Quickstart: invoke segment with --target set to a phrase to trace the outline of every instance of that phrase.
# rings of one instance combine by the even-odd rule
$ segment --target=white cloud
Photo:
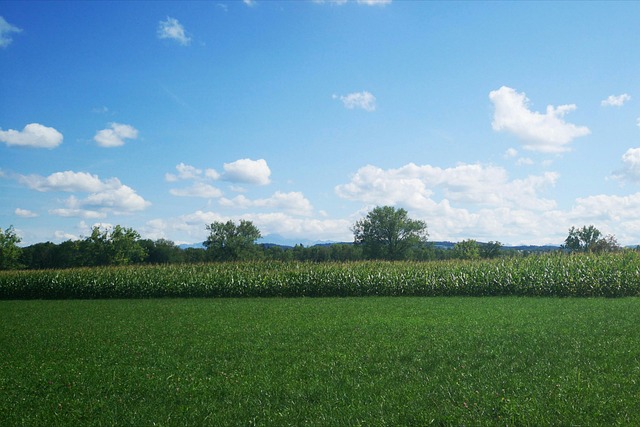
[[[510,148],[506,150],[505,155],[504,153],[505,158],[513,158],[517,156],[518,155],[518,151],[517,150],[513,148]]]
[[[392,0],[356,0],[355,4],[356,3],[360,5],[373,6],[383,6],[392,3]],[[313,0],[314,4],[315,3],[321,4],[326,3],[338,5],[342,5],[346,4],[349,0]]]
[[[125,139],[136,139],[138,136],[138,131],[130,125],[117,123],[110,123],[110,128],[104,129],[97,132],[94,139],[100,147],[115,147],[125,145]]]
[[[310,216],[313,212],[313,208],[309,200],[305,198],[301,192],[293,192],[285,193],[278,191],[268,198],[251,200],[241,194],[231,199],[223,198],[219,200],[222,206],[239,209],[260,208],[267,208],[286,212],[293,215]]]
[[[170,189],[170,194],[175,196],[186,197],[216,198],[221,197],[223,192],[219,189],[208,184],[201,182],[195,182],[192,186],[184,188],[178,189]]]
[[[243,3],[248,6],[251,7],[252,7],[256,5],[256,0],[243,0]]]
[[[72,234],[59,230],[58,230],[54,232],[54,234],[55,238],[60,241],[69,241],[67,240],[75,241],[80,240],[80,237],[76,235]]]
[[[99,191],[105,188],[106,185],[98,176],[83,172],[63,171],[65,172],[56,172],[46,177],[38,175],[19,175],[17,180],[31,189],[43,192],[53,191],[76,192],[88,192]]]
[[[140,196],[130,187],[121,184],[113,188],[109,188],[97,193],[93,193],[88,196],[82,201],[82,205],[91,206],[101,208],[110,208],[116,213],[127,213],[133,211],[141,211],[152,204]]]
[[[220,179],[220,174],[216,170],[208,168],[204,170],[204,175],[202,170],[190,165],[187,165],[183,163],[179,163],[176,167],[178,174],[174,174],[170,173],[165,174],[165,180],[168,182],[175,182],[179,180],[199,180],[203,178],[214,180],[214,181]]]
[[[160,21],[158,27],[157,34],[160,39],[169,39],[177,41],[180,45],[186,46],[190,44],[191,38],[186,35],[184,28],[177,19],[169,17],[168,16],[166,21]]]
[[[374,95],[367,91],[362,91],[348,94],[343,96],[333,95],[333,99],[339,98],[343,104],[346,108],[351,109],[359,108],[370,112],[375,111],[376,107],[376,99]]]
[[[14,212],[16,215],[25,218],[33,218],[38,216],[38,214],[29,210],[18,208],[16,208]]]
[[[614,172],[613,177],[620,180],[636,183],[640,183],[640,146],[635,148],[630,148],[623,154],[622,158],[623,166],[621,170]]]
[[[11,33],[18,33],[22,32],[22,29],[10,24],[0,15],[0,48],[5,48],[11,44],[13,40],[11,37]]]
[[[370,6],[383,6],[391,3],[393,1],[391,0],[357,0],[357,4],[362,4]]]
[[[243,183],[261,185],[266,185],[270,183],[270,178],[271,170],[264,159],[255,160],[247,159],[241,159],[231,163],[226,163],[223,165],[224,173],[220,178],[235,183]]]
[[[604,106],[615,106],[619,107],[623,105],[627,101],[631,100],[631,96],[625,93],[620,95],[614,96],[616,95],[611,95],[607,98],[606,99],[601,101],[601,105]]]
[[[204,182],[206,180],[219,180],[220,174],[213,169],[207,169],[204,171],[193,166],[181,163],[176,166],[177,174],[168,173],[164,175],[167,182],[175,182],[183,180],[190,180],[195,182],[192,185],[184,188],[173,188],[169,190],[170,194],[181,197],[217,198],[222,196],[222,190]]]
[[[504,86],[497,90],[490,92],[489,97],[495,108],[492,126],[495,131],[506,131],[512,133],[524,141],[524,149],[548,153],[558,153],[571,150],[567,146],[573,139],[590,134],[590,130],[584,126],[577,126],[562,120],[565,114],[576,109],[575,105],[548,106],[545,114],[534,112],[529,109],[529,101],[524,93],[519,93],[508,87]]]
[[[539,197],[538,193],[545,188],[554,185],[558,178],[557,173],[549,172],[539,176],[531,176],[521,180],[509,180],[506,170],[499,167],[474,164],[461,164],[455,167],[444,169],[428,165],[420,166],[411,163],[396,169],[385,170],[371,165],[359,169],[349,183],[337,186],[335,190],[338,196],[351,200],[355,200],[374,205],[400,204],[416,210],[425,211],[432,210],[436,203],[434,199],[439,197],[448,203],[452,201],[462,204],[477,206],[502,207],[516,207],[537,210],[547,210],[555,207],[555,201]]]
[[[83,172],[65,171],[54,173],[46,177],[35,175],[18,175],[17,178],[19,182],[31,189],[42,192],[51,192],[55,191],[89,193],[84,199],[80,200],[73,195],[65,201],[66,209],[51,209],[51,213],[56,215],[69,216],[75,212],[77,216],[90,217],[95,217],[92,213],[88,213],[83,210],[84,207],[92,207],[103,213],[111,212],[118,214],[140,211],[150,206],[150,202],[146,201],[130,187],[121,183],[118,178],[112,178],[102,181],[98,176]]]
[[[107,217],[106,213],[102,212],[95,211],[76,208],[59,208],[48,210],[49,214],[64,217],[78,217],[88,219],[99,219]]]
[[[40,148],[54,148],[60,145],[63,140],[63,135],[54,128],[52,127],[47,127],[37,123],[32,123],[26,125],[22,131],[10,130],[4,131],[0,130],[0,141],[4,142],[9,146],[15,145],[18,146],[24,146]]]

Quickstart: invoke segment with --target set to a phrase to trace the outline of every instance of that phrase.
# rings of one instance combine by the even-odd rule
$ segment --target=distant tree
[[[206,256],[207,254],[205,250],[201,248],[193,248],[189,247],[189,248],[184,249],[183,258],[186,263],[202,263],[206,261]]]
[[[140,237],[139,233],[133,229],[117,225],[112,229],[108,228],[102,229],[97,226],[93,227],[91,235],[85,239],[79,246],[84,253],[86,265],[124,265],[143,262],[148,253],[139,241]]]
[[[411,249],[424,244],[427,240],[428,235],[426,222],[410,219],[406,210],[402,209],[396,209],[390,206],[378,206],[368,213],[366,217],[356,222],[352,228],[355,243],[362,246],[365,258],[396,260],[404,259]]]
[[[243,220],[237,225],[230,220],[225,223],[221,222],[215,222],[205,227],[210,233],[204,244],[212,260],[219,261],[231,261],[257,258],[260,253],[259,247],[255,243],[261,236],[259,229],[253,225],[252,221]]]
[[[15,233],[13,226],[9,226],[4,232],[0,227],[0,270],[16,269],[21,267],[19,260],[21,253],[21,248],[17,245],[21,242],[21,238]]]
[[[56,254],[59,246],[51,242],[46,242],[44,243],[38,243],[22,248],[20,261],[23,266],[28,269],[51,269],[59,267],[56,262]]]
[[[614,235],[608,235],[600,239],[592,246],[591,251],[596,253],[609,252],[614,252],[618,251],[622,249],[618,243]]]
[[[562,248],[567,249],[572,252],[595,252],[595,253],[615,251],[621,249],[616,240],[612,234],[602,238],[602,234],[595,226],[592,225],[588,226],[583,226],[580,230],[572,226]]]
[[[166,239],[158,239],[154,241],[149,239],[140,240],[140,245],[144,248],[148,255],[145,260],[146,263],[157,264],[179,263],[184,260],[183,251],[171,241]]]
[[[453,250],[453,254],[454,258],[471,260],[480,258],[480,246],[477,241],[472,239],[467,239],[469,240],[464,240],[455,244]]]
[[[481,245],[480,248],[480,256],[483,258],[495,258],[499,256],[502,248],[502,244],[497,241],[491,241]]]

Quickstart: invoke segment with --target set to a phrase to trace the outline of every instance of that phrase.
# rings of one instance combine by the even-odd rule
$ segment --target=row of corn
[[[0,299],[137,298],[182,297],[294,297],[400,295],[423,296],[480,296],[503,295],[536,296],[604,296],[611,297],[640,295],[640,254],[632,251],[619,253],[596,255],[584,254],[579,255],[553,254],[479,261],[387,262],[370,261],[343,263],[257,262],[114,267],[56,270],[0,271]]]

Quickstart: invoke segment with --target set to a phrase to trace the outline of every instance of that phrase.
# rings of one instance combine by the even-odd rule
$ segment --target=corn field
[[[584,254],[578,255],[550,254],[485,261],[383,262],[371,261],[340,263],[258,262],[115,267],[71,269],[67,270],[11,271],[0,272],[0,299],[83,299],[106,298],[217,297],[317,297],[340,296],[484,296],[498,295],[539,296],[619,297],[640,295],[640,254],[630,251],[620,253],[597,255]]]

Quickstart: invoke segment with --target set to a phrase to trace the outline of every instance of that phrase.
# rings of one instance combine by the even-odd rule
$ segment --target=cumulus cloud
[[[197,180],[204,179],[217,180],[220,178],[220,174],[216,170],[208,168],[204,170],[204,171],[193,166],[180,163],[176,167],[177,174],[169,173],[165,174],[165,180],[168,182],[175,182],[181,180]]]
[[[356,0],[355,4],[356,3],[360,5],[373,6],[383,6],[392,3],[392,0]],[[346,4],[349,0],[312,0],[316,3],[320,4],[327,3],[337,5],[342,5]]]
[[[359,108],[370,112],[375,111],[376,107],[376,99],[374,95],[367,91],[362,91],[348,94],[343,96],[333,95],[333,99],[340,99],[345,107],[349,109],[354,109]]]
[[[190,186],[185,188],[175,189],[170,189],[170,194],[181,197],[189,197],[212,198],[217,198],[222,196],[222,191],[215,187],[205,183],[201,182],[196,182]]]
[[[121,146],[125,144],[125,139],[136,139],[138,136],[138,130],[130,125],[117,123],[110,123],[109,128],[98,131],[94,137],[94,139],[99,146],[108,148]]]
[[[36,123],[32,123],[26,125],[22,131],[10,130],[4,131],[0,130],[0,140],[10,146],[21,146],[41,148],[54,148],[60,145],[63,140],[63,135],[53,127],[49,127]]]
[[[78,199],[74,196],[69,197],[65,202],[66,208],[60,209],[51,209],[51,213],[64,216],[72,216],[75,212],[78,216],[89,217],[95,217],[90,213],[84,212],[84,207],[89,207],[103,214],[110,212],[119,214],[144,210],[151,204],[140,196],[130,187],[121,183],[118,178],[110,178],[106,180],[102,180],[96,175],[83,172],[65,171],[54,173],[46,177],[38,175],[18,175],[17,178],[20,183],[31,189],[42,192],[53,192],[57,191],[77,193],[90,193],[83,199]]]
[[[254,160],[246,158],[248,159],[241,159],[231,163],[225,163],[223,166],[224,172],[220,178],[224,180],[236,183],[241,183],[261,185],[266,185],[270,183],[270,179],[271,171],[267,163],[264,159]]]
[[[555,207],[555,201],[540,197],[538,193],[547,187],[554,186],[559,176],[553,172],[548,172],[540,176],[532,176],[519,180],[510,180],[506,171],[500,167],[475,164],[463,164],[445,169],[428,165],[419,166],[411,163],[396,169],[385,170],[371,165],[363,167],[356,172],[349,183],[336,186],[335,191],[339,197],[371,204],[392,205],[400,204],[416,210],[427,211],[434,208],[436,198],[468,205],[498,207],[516,207],[537,210],[547,210]]]
[[[636,147],[634,148],[630,148],[623,154],[622,159],[623,167],[619,170],[613,173],[614,179],[635,183],[640,183],[640,147]]]
[[[259,208],[266,208],[286,212],[293,215],[310,216],[313,212],[313,208],[309,200],[305,198],[301,192],[293,192],[285,193],[278,191],[268,198],[251,200],[243,195],[239,195],[232,199],[224,198],[220,199],[220,204],[225,207],[229,207],[238,209]]]
[[[75,192],[91,192],[100,191],[110,185],[100,180],[99,176],[83,172],[64,171],[62,172],[56,172],[46,177],[38,175],[19,175],[18,180],[29,188],[35,190],[42,192],[54,191]]]
[[[11,44],[13,40],[10,34],[22,32],[22,29],[8,23],[4,18],[5,17],[0,16],[0,48],[5,48]]]
[[[505,131],[513,134],[524,141],[524,149],[548,153],[559,153],[569,151],[568,145],[576,138],[590,134],[590,130],[584,126],[577,126],[563,120],[565,114],[576,109],[576,105],[547,106],[546,113],[543,114],[529,110],[529,100],[524,93],[519,93],[508,87],[504,86],[497,90],[490,92],[489,97],[495,108],[492,125],[494,131]]]
[[[38,216],[38,214],[29,210],[26,209],[16,208],[14,212],[16,215],[25,218],[33,218]]]
[[[210,180],[214,181],[223,180],[233,183],[248,184],[266,185],[270,183],[270,179],[271,171],[265,159],[254,160],[246,158],[229,163],[223,163],[223,173],[218,173],[215,169],[209,168],[203,170],[187,164],[181,163],[176,166],[177,173],[165,173],[165,181],[170,182],[176,182],[182,180],[188,180],[201,181]]]
[[[631,96],[625,93],[624,94],[618,95],[611,95],[607,98],[606,99],[601,101],[601,105],[604,106],[615,106],[619,107],[623,105],[628,101],[631,100]]]
[[[186,46],[191,43],[191,38],[186,35],[184,27],[180,23],[176,18],[167,17],[166,21],[160,21],[158,26],[157,35],[160,39],[167,39],[174,40],[181,45]]]
[[[106,217],[108,215],[104,212],[100,212],[92,210],[83,209],[77,208],[59,208],[55,209],[50,209],[48,214],[64,217],[75,217],[87,219],[101,219]]]
[[[383,6],[391,3],[393,1],[391,0],[357,0],[358,5],[359,4],[363,4],[369,6]]]

